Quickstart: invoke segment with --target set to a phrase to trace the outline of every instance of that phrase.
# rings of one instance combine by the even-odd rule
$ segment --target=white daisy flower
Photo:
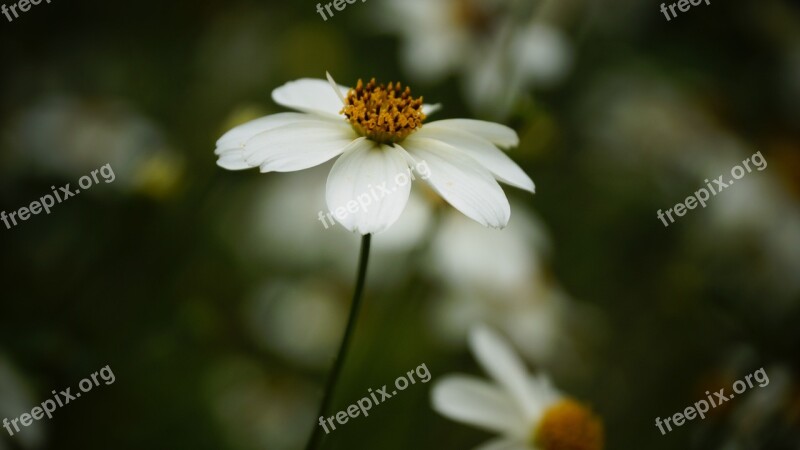
[[[297,171],[320,165],[338,156],[327,179],[326,195],[328,208],[338,222],[351,231],[367,234],[383,231],[397,220],[409,200],[411,171],[423,164],[428,169],[424,175],[426,183],[449,203],[467,216],[485,226],[500,228],[507,226],[510,216],[509,203],[497,180],[534,193],[534,182],[501,149],[518,145],[519,139],[515,131],[501,124],[467,119],[451,119],[422,124],[437,107],[423,104],[421,98],[412,98],[409,87],[403,88],[400,83],[384,85],[371,81],[365,84],[360,79],[355,89],[338,86],[328,74],[328,80],[302,79],[288,83],[274,90],[272,96],[276,103],[302,112],[280,113],[257,119],[232,129],[217,141],[218,165],[231,171],[259,167],[262,173]],[[358,202],[369,197],[369,204]]]
[[[475,356],[486,372],[495,380],[494,384],[470,376],[458,375],[446,377],[433,386],[432,403],[435,410],[448,418],[502,435],[478,447],[483,450],[602,450],[604,443],[604,431],[601,421],[588,409],[576,401],[565,396],[553,387],[546,376],[531,377],[520,359],[502,338],[486,327],[477,327],[470,333],[470,345]]]

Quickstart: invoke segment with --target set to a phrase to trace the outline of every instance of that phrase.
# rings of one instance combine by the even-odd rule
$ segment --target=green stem
[[[327,417],[328,410],[333,399],[334,393],[352,338],[362,299],[370,250],[371,234],[366,234],[362,238],[357,278],[356,284],[348,320],[343,338],[335,361],[332,369],[328,377],[322,401],[319,410],[318,417]],[[322,425],[316,424],[312,435],[305,450],[314,450],[318,448],[324,437]]]

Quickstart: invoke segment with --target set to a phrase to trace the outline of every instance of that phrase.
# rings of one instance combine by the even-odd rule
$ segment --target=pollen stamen
[[[421,127],[426,115],[422,112],[423,98],[413,98],[409,87],[403,88],[400,82],[386,85],[378,84],[374,78],[366,86],[360,78],[355,88],[350,90],[346,99],[345,106],[341,111],[347,118],[358,133],[375,141],[387,144],[398,143]]]
[[[545,450],[602,450],[604,446],[604,433],[603,426],[599,418],[588,409],[576,401],[569,399],[565,399],[555,404],[546,410],[532,437],[533,444]]]

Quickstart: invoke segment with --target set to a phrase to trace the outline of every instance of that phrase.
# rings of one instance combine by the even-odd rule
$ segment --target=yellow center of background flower
[[[477,6],[473,0],[458,0],[453,3],[455,19],[457,23],[467,28],[474,33],[479,35],[484,34],[488,34],[492,27],[493,18],[488,12],[486,7],[481,8]]]
[[[388,144],[399,142],[421,127],[426,115],[422,112],[423,98],[413,98],[409,87],[403,88],[399,82],[393,85],[390,81],[389,85],[377,84],[374,78],[366,85],[359,79],[355,88],[350,90],[346,99],[346,104],[341,113],[345,115],[357,132],[377,142]]]
[[[604,431],[601,421],[589,410],[577,402],[569,399],[565,399],[547,409],[542,419],[534,432],[533,439],[533,444],[545,450],[602,450],[604,446]]]

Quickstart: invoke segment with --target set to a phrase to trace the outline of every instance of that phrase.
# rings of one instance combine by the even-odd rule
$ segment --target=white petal
[[[261,133],[247,141],[242,151],[243,160],[252,167],[260,166],[260,170],[265,173],[270,171],[287,172],[305,169],[321,164],[340,154],[357,136],[350,126],[344,121],[340,123],[327,120],[316,120],[290,124]]]
[[[531,376],[528,381],[533,398],[531,410],[534,412],[530,415],[531,423],[538,423],[545,411],[564,398],[563,394],[555,388],[549,378],[545,374]]]
[[[497,179],[508,184],[535,193],[535,185],[528,175],[509,157],[488,140],[468,132],[444,127],[434,128],[424,127],[416,133],[414,137],[426,137],[438,140],[450,145],[464,152],[491,171]]]
[[[514,402],[506,392],[498,387],[476,378],[458,375],[444,378],[433,386],[431,394],[433,408],[439,413],[451,419],[478,427],[482,429],[510,436],[524,436],[527,428],[523,419],[522,412],[515,406]]]
[[[503,339],[488,327],[478,326],[471,330],[469,338],[470,346],[478,361],[487,373],[505,388],[528,417],[532,417],[537,413],[536,408],[537,403],[532,391],[528,373],[523,362]]]
[[[217,161],[217,165],[222,168],[228,170],[240,170],[251,169],[254,167],[246,162],[242,152],[241,151],[236,153],[226,153],[220,156]]]
[[[283,106],[305,112],[327,116],[343,117],[340,113],[343,107],[342,102],[327,80],[306,78],[289,82],[273,90],[272,97],[275,102]],[[339,85],[340,94],[347,96],[349,88]]]
[[[291,112],[275,114],[253,120],[240,125],[233,128],[227,132],[217,141],[215,153],[219,155],[225,152],[242,148],[247,140],[262,132],[292,123],[310,120],[319,120],[315,117],[307,114]]]
[[[362,234],[377,233],[386,229],[399,218],[408,201],[411,185],[407,160],[402,150],[379,144],[365,138],[359,138],[348,147],[332,168],[328,178],[326,193],[328,208],[338,222],[351,231],[357,231]]]
[[[519,145],[519,138],[516,132],[512,129],[506,126],[497,123],[470,119],[447,119],[425,124],[424,127],[435,128],[444,128],[465,131],[481,137],[502,148],[514,147]]]
[[[331,74],[326,70],[326,77],[329,84],[334,92],[341,101],[342,105],[346,105],[346,100],[344,94],[335,81]]]
[[[427,116],[429,116],[437,112],[442,108],[442,104],[423,104],[422,107],[422,112]]]
[[[245,148],[245,143],[258,134],[291,124],[312,123],[319,124],[322,119],[318,116],[302,113],[279,113],[250,121],[233,128],[226,133],[217,141],[215,153],[220,156],[217,163],[220,167],[230,170],[242,170],[257,167],[261,164],[248,162],[248,157],[252,152],[252,147],[249,153]]]
[[[538,450],[531,447],[523,441],[515,439],[499,438],[483,444],[475,448],[474,450]]]
[[[499,185],[490,172],[473,159],[461,153],[453,147],[439,141],[411,136],[403,142],[404,147],[419,163],[428,165],[430,175],[425,181],[449,203],[468,217],[485,226],[496,228],[506,227],[510,218],[510,208],[507,198]]]

